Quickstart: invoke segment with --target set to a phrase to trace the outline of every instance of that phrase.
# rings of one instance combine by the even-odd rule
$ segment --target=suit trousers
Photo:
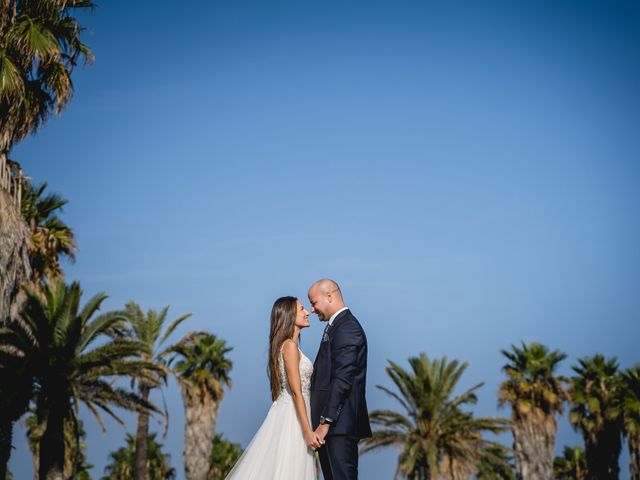
[[[333,435],[325,438],[325,443],[318,451],[324,480],[358,480],[358,446],[359,438],[348,435]]]

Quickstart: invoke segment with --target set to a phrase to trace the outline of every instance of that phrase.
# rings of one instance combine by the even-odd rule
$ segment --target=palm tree
[[[185,411],[185,438],[183,455],[186,480],[205,480],[208,472],[218,410],[224,394],[224,387],[231,387],[230,372],[233,364],[226,355],[233,349],[226,346],[225,341],[207,332],[192,332],[168,350],[174,354],[170,361],[181,390]]]
[[[101,480],[134,480],[135,452],[135,447],[136,439],[131,434],[127,434],[126,439],[126,446],[121,448],[110,454],[110,462],[105,468],[105,475]],[[162,452],[163,445],[157,442],[155,432],[148,436],[147,443],[148,447],[147,452],[147,467],[149,474],[150,480],[174,480],[176,475],[175,469],[170,466],[170,456]]]
[[[21,285],[30,278],[30,265],[28,253],[30,233],[18,207],[9,194],[0,186],[0,310],[0,328],[6,323],[14,320],[18,317],[19,311]],[[3,164],[3,155],[0,151],[0,169]],[[0,451],[0,466],[4,463]],[[0,431],[0,445],[2,442],[1,438],[3,434]],[[0,467],[0,475],[2,475],[2,467]]]
[[[33,340],[33,347],[28,353],[33,365],[34,378],[37,389],[35,398],[38,423],[47,423],[39,444],[40,459],[39,476],[40,480],[60,480],[64,479],[65,441],[64,423],[69,420],[77,423],[77,411],[81,401],[95,415],[100,425],[104,426],[98,410],[102,410],[124,425],[112,408],[117,407],[137,411],[148,408],[157,409],[133,393],[114,385],[111,380],[123,377],[146,377],[148,372],[156,367],[146,362],[132,359],[141,353],[142,345],[138,342],[123,338],[110,340],[106,335],[115,324],[124,318],[117,312],[109,312],[94,316],[107,296],[99,294],[91,298],[84,307],[80,307],[82,292],[78,283],[67,284],[60,282],[55,285],[44,285],[41,292],[25,288],[26,298],[22,311],[23,325]]]
[[[0,0],[0,168],[5,168],[11,148],[45,121],[52,112],[59,113],[70,99],[73,89],[71,73],[81,59],[92,60],[91,51],[79,40],[82,29],[72,12],[94,7],[91,0],[78,0],[61,2],[57,0]],[[19,307],[18,295],[22,284],[30,275],[27,253],[29,231],[19,217],[20,211],[15,202],[10,202],[5,192],[0,189],[0,244],[4,245],[0,250],[0,269],[3,273],[3,279],[0,283],[0,323],[14,317]],[[4,450],[8,433],[0,429],[0,477],[3,473],[8,457]]]
[[[3,412],[0,416],[0,479],[4,478],[7,473],[7,466],[12,449],[13,427],[15,423],[28,409],[29,403],[35,392],[34,377],[34,359],[31,353],[34,340],[29,327],[17,316],[16,318],[4,323],[0,321],[0,412]]]
[[[622,373],[623,387],[623,404],[624,426],[624,432],[627,439],[630,455],[630,476],[631,480],[640,480],[640,363],[635,366],[627,370]]]
[[[554,453],[557,431],[556,414],[562,414],[563,407],[567,394],[563,386],[563,377],[556,376],[555,372],[560,362],[566,358],[566,354],[557,350],[552,352],[545,346],[535,342],[528,345],[522,342],[522,348],[512,345],[510,351],[502,350],[502,354],[509,362],[502,367],[508,378],[501,385],[499,391],[499,405],[510,405],[512,412],[512,428],[517,478],[523,480],[543,478],[548,479],[552,477]]]
[[[456,360],[449,362],[446,357],[432,361],[422,352],[419,357],[409,358],[410,372],[390,360],[385,370],[395,385],[399,393],[382,386],[376,386],[399,402],[407,414],[389,410],[378,410],[371,412],[370,419],[374,426],[373,436],[363,441],[362,453],[386,446],[397,445],[400,449],[395,478],[403,476],[413,480],[430,480],[438,478],[467,478],[475,472],[486,448],[492,443],[482,437],[483,432],[500,432],[507,428],[509,423],[506,419],[494,418],[475,418],[471,412],[463,411],[464,407],[475,404],[477,400],[475,391],[484,384],[479,384],[454,397],[454,391],[460,378],[468,366],[466,362],[461,364]]]
[[[224,480],[243,452],[241,446],[223,438],[221,434],[216,434],[213,439],[210,460],[210,468],[207,476],[207,480]]]
[[[169,372],[164,358],[167,350],[160,350],[163,345],[181,323],[191,316],[190,312],[173,320],[165,329],[169,306],[165,306],[162,310],[158,311],[151,309],[145,314],[135,302],[131,301],[125,306],[126,325],[122,325],[125,335],[135,339],[141,343],[144,347],[141,355],[141,359],[155,366],[157,374],[148,376],[138,382],[138,391],[141,398],[148,401],[151,390],[159,387]],[[143,410],[138,413],[136,439],[136,458],[134,476],[135,480],[147,480],[147,441],[149,434],[149,412]],[[165,413],[165,426],[167,416]]]
[[[558,480],[587,480],[587,463],[584,451],[581,447],[571,447],[565,446],[561,457],[556,457],[554,461],[554,478]]]
[[[512,465],[513,459],[510,450],[499,444],[493,444],[484,449],[483,453],[478,466],[478,470],[475,475],[476,480],[515,480],[514,466]]]
[[[63,472],[65,478],[69,479],[80,480],[88,477],[88,470],[93,467],[87,463],[85,454],[86,446],[84,439],[86,435],[82,421],[78,419],[77,424],[72,418],[65,420],[64,427],[65,455]],[[46,427],[46,422],[39,422],[36,411],[32,408],[30,414],[26,420],[28,445],[32,453],[34,469],[34,475],[37,480],[38,474],[40,441]]]
[[[623,422],[621,392],[622,384],[618,369],[618,362],[616,358],[605,359],[604,355],[596,354],[595,356],[579,359],[579,365],[572,368],[578,375],[571,378],[570,394],[572,405],[570,413],[570,421],[573,426],[581,431],[584,440],[588,469],[588,480],[617,480],[619,476],[619,457],[621,449]]]
[[[68,201],[55,193],[48,193],[45,197],[44,192],[47,187],[46,182],[39,185],[35,185],[28,181],[24,182],[21,207],[23,216],[31,230],[31,238],[29,250],[29,256],[32,272],[32,281],[34,285],[38,285],[45,279],[55,282],[63,279],[63,273],[60,262],[60,257],[65,257],[74,262],[77,248],[74,232],[56,215]]]
[[[91,51],[80,39],[83,29],[73,15],[75,11],[94,8],[91,0],[78,0],[62,2],[55,0],[2,0],[0,11],[0,153],[6,153],[16,143],[35,130],[53,113],[59,113],[69,101],[73,93],[72,72],[81,60],[89,61],[93,59]]]

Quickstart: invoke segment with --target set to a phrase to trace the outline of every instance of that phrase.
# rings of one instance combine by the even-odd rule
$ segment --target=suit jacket
[[[345,310],[338,315],[323,337],[314,365],[314,370],[311,380],[311,421],[314,429],[318,427],[321,416],[332,419],[335,423],[330,429],[328,435],[350,435],[362,438],[371,436],[368,411],[365,397],[367,362],[367,340],[363,329],[350,310]]]

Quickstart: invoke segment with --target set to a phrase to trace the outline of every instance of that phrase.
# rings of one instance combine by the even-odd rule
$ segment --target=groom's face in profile
[[[311,306],[311,313],[315,313],[318,317],[320,321],[328,321],[331,316],[327,314],[331,307],[331,305],[326,294],[321,293],[317,287],[313,287],[308,291],[308,296]]]

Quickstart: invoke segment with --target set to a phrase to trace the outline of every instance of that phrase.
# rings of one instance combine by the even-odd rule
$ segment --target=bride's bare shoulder
[[[286,364],[289,360],[297,360],[299,357],[299,351],[295,342],[290,339],[288,339],[283,342],[281,349]]]

